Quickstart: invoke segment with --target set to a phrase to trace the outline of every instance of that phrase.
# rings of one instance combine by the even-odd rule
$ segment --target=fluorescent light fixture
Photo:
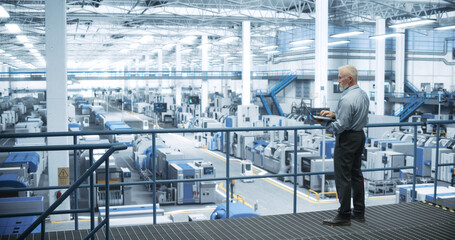
[[[149,35],[145,36],[143,36],[139,41],[141,42],[139,43],[145,44],[150,42],[153,41],[154,37],[153,39],[153,36]]]
[[[435,22],[436,22],[436,20],[430,19],[424,19],[426,20],[422,20],[407,22],[396,24],[391,25],[388,27],[393,28],[405,28],[419,26],[431,24]]]
[[[226,57],[230,55],[231,54],[226,53],[225,54],[221,54],[218,56],[222,57]]]
[[[185,44],[193,44],[194,42],[197,38],[196,36],[188,36],[180,40],[180,43]]]
[[[17,57],[13,56],[9,57],[12,59],[17,59]]]
[[[311,48],[308,46],[302,46],[300,47],[294,47],[290,48],[290,50],[297,51],[297,50],[301,50]]]
[[[181,49],[180,53],[189,53],[193,50],[192,49],[188,49],[190,48],[182,50]]]
[[[229,60],[238,59],[236,58],[238,57],[229,57],[225,59]]]
[[[34,47],[33,44],[27,43],[26,43],[23,45],[27,48],[33,48]]]
[[[28,38],[24,35],[17,35],[16,38],[21,42],[28,42]]]
[[[273,45],[269,46],[267,46],[259,48],[262,50],[268,50],[277,48],[279,46]]]
[[[335,38],[340,38],[352,36],[359,35],[365,33],[362,31],[353,31],[351,32],[340,33],[331,35],[329,36]]]
[[[126,53],[130,50],[128,49],[123,49],[119,52],[122,53]]]
[[[9,18],[10,16],[7,11],[2,7],[4,6],[0,6],[0,18]]]
[[[434,28],[434,30],[442,31],[447,30],[453,30],[455,29],[455,25],[450,25],[452,26],[445,26]]]
[[[11,57],[12,55],[8,53],[4,54],[4,56]]]
[[[225,38],[219,41],[221,43],[230,43],[239,39],[238,37],[227,37],[229,38]]]
[[[1,49],[0,48],[0,53],[4,53],[5,51]]]
[[[328,46],[340,45],[341,44],[346,44],[350,42],[349,40],[344,40],[342,41],[337,41],[328,43]]]
[[[290,44],[295,45],[300,45],[310,43],[311,43],[315,40],[309,39],[305,40],[300,40],[291,42]]]
[[[371,39],[383,39],[387,38],[400,36],[404,34],[402,33],[393,33],[392,34],[388,34],[376,35],[368,37]]]
[[[21,32],[21,31],[20,27],[16,24],[5,24],[5,26],[8,30],[9,32],[13,33],[17,33]]]
[[[137,43],[132,43],[134,44],[130,44],[129,47],[131,49],[135,49],[139,47],[139,44]]]
[[[34,49],[29,49],[30,52],[34,53],[38,53],[38,50]]]
[[[278,53],[281,51],[275,50],[271,51],[264,52],[267,54],[271,54]]]
[[[168,44],[167,44],[163,46],[163,50],[170,50],[176,45],[174,43],[170,43]]]
[[[202,44],[197,47],[197,48],[202,49],[204,47],[211,47],[212,44],[206,43],[208,44]]]

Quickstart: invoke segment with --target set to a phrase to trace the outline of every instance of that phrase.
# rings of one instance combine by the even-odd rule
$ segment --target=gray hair
[[[357,82],[358,73],[356,68],[354,66],[350,65],[344,65],[346,66],[339,67],[339,71],[342,71],[343,69],[344,73],[345,73],[352,77],[355,82]]]

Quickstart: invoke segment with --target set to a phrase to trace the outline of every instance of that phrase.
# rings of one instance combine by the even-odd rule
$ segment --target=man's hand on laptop
[[[335,113],[333,112],[331,112],[327,110],[323,110],[320,112],[320,116],[330,117],[331,118],[335,118]]]

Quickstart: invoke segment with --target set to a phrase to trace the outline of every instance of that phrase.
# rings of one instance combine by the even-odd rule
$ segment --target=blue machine
[[[432,153],[432,149],[436,149],[436,146],[427,146],[423,147],[417,147],[416,166],[416,175],[419,176],[426,177],[430,177],[431,175]]]
[[[43,203],[43,197],[42,196],[38,197],[30,197],[8,198],[0,198],[0,212],[4,214],[13,213],[36,212],[40,212],[44,210]],[[20,217],[0,218],[0,235],[11,235],[22,234],[37,218],[37,216],[22,216]],[[41,225],[38,225],[31,233],[40,233]]]
[[[221,138],[222,140],[222,132],[217,132],[213,137],[209,138],[208,137],[209,141],[207,143],[207,149],[212,151],[219,150],[218,147],[217,143]]]
[[[327,158],[328,159],[333,158],[335,145],[335,140],[326,140],[325,143],[325,158]],[[323,141],[321,141],[320,144],[320,155],[322,158],[323,145],[322,147]]]
[[[40,161],[40,157],[38,153],[34,152],[19,152],[15,153],[10,153],[10,154],[5,161],[4,160],[3,166],[7,167],[8,166],[16,166],[24,164],[26,164],[28,167],[29,172],[37,172]]]
[[[263,154],[265,147],[266,147],[270,144],[268,142],[264,141],[257,140],[253,142],[255,143],[255,144],[253,148],[252,147],[253,157],[252,161],[255,166],[257,166],[263,168],[264,164]]]
[[[261,216],[260,214],[254,211],[243,203],[235,202],[229,204],[229,218],[253,217],[257,216]],[[223,204],[218,205],[216,209],[212,212],[210,219],[212,220],[221,219],[226,219],[226,203],[221,203]]]
[[[77,123],[69,123],[68,125],[68,129],[72,131],[80,131],[81,129],[81,125]]]
[[[28,184],[23,182],[18,174],[4,174],[0,175],[0,188],[27,188],[28,186]]]

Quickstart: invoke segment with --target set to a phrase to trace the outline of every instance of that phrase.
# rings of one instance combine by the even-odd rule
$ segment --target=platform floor
[[[275,215],[257,217],[193,222],[136,226],[129,226],[110,229],[110,239],[142,239],[197,240],[210,239],[214,240],[221,239],[231,240],[262,239],[278,240],[291,239],[453,239],[453,228],[455,224],[455,212],[451,209],[439,207],[426,203],[416,202],[409,203],[368,207],[366,213],[366,223],[360,223],[353,221],[351,226],[337,227],[322,225],[322,219],[333,217],[334,211],[309,212],[303,213]],[[81,239],[88,234],[88,229],[78,231],[67,231],[47,233],[46,239]],[[97,232],[96,239],[105,239],[105,231]],[[40,239],[40,234],[33,234],[26,239]],[[16,239],[18,236],[2,236],[2,240]]]

